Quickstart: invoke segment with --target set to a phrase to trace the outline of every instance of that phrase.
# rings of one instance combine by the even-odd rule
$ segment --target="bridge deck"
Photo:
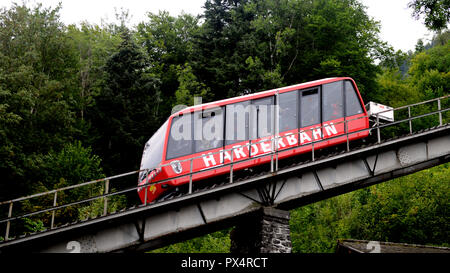
[[[156,248],[169,243],[211,232],[218,229],[231,226],[238,222],[240,218],[257,211],[260,207],[270,204],[275,207],[283,209],[290,209],[388,180],[447,162],[450,158],[450,125],[448,124],[399,138],[393,139],[354,150],[281,169],[274,173],[268,173],[237,181],[158,203],[131,208],[124,211],[87,220],[3,242],[0,245],[0,251],[4,252],[27,249],[28,251],[61,252],[73,251],[88,252],[106,252],[124,250],[140,250]]]

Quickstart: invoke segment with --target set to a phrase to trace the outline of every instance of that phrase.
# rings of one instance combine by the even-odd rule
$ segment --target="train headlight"
[[[174,160],[176,161],[173,161],[170,163],[174,172],[177,174],[180,174],[182,172],[182,168],[181,164],[178,160]]]

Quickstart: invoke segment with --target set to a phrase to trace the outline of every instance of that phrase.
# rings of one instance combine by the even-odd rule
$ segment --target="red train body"
[[[339,77],[319,80],[199,105],[186,108],[171,115],[161,128],[152,136],[145,146],[140,169],[148,169],[152,171],[140,174],[138,184],[151,183],[164,180],[168,181],[137,189],[142,202],[151,202],[158,198],[168,189],[186,184],[192,181],[198,183],[205,179],[225,174],[230,172],[230,162],[233,161],[233,171],[256,166],[270,162],[273,149],[279,150],[278,159],[286,158],[312,151],[312,140],[324,140],[313,144],[315,150],[339,144],[347,141],[345,123],[349,133],[369,128],[367,113],[355,82],[350,77]],[[350,141],[366,137],[368,130],[348,135]],[[190,176],[191,171],[196,172],[203,171]]]

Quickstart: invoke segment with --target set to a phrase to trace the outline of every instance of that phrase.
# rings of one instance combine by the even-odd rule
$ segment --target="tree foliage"
[[[136,155],[142,152],[142,148],[147,139],[157,128],[157,115],[151,102],[159,103],[155,99],[158,86],[158,81],[147,71],[148,61],[143,51],[137,46],[132,33],[126,30],[121,35],[122,41],[113,55],[108,58],[104,67],[105,75],[105,80],[100,93],[96,98],[96,104],[91,114],[94,134],[100,137],[95,142],[96,151],[108,162],[109,172],[125,172],[131,169],[138,169],[140,160]]]
[[[101,159],[96,155],[92,154],[92,149],[83,147],[80,141],[66,144],[60,151],[51,150],[46,154],[36,158],[33,168],[33,184],[29,185],[32,193],[46,192],[52,190],[74,185],[96,179],[103,178],[104,176],[101,166]],[[62,205],[98,195],[103,191],[101,184],[93,184],[58,192],[56,201],[58,205]],[[81,205],[71,206],[55,211],[56,219],[55,225],[63,224],[80,219],[79,209],[89,207],[89,203]],[[29,212],[47,208],[52,206],[54,201],[54,194],[26,200],[20,204],[24,210]],[[36,231],[46,226],[50,226],[51,212],[48,212],[43,215],[39,215],[31,218],[24,218],[25,224],[25,228],[29,228],[29,231]]]
[[[196,238],[187,241],[174,244],[155,250],[149,252],[151,253],[228,253],[230,250],[230,246],[231,244],[229,234],[229,229],[225,230],[219,231],[212,233]]]
[[[416,0],[409,2],[408,7],[413,9],[413,15],[417,20],[422,16],[424,16],[425,25],[428,29],[436,31],[442,30],[446,28],[450,20],[450,2],[447,0]]]
[[[67,142],[71,141],[78,131],[75,125],[74,103],[73,99],[76,93],[76,72],[75,67],[77,62],[64,31],[65,27],[59,20],[59,7],[53,10],[43,9],[40,5],[32,9],[23,6],[13,5],[10,10],[4,9],[0,10],[0,109],[1,116],[0,161],[0,169],[3,179],[1,194],[8,192],[10,197],[20,195],[27,191],[29,166],[33,164],[34,159],[37,155],[49,152],[51,148],[60,149]]]
[[[316,203],[291,211],[291,235],[295,252],[334,252],[338,239],[353,238],[363,240],[368,240],[406,243],[415,244],[427,244],[441,246],[449,246],[448,237],[448,221],[450,214],[448,208],[450,179],[448,163],[443,165],[390,181]]]
[[[287,85],[330,76],[350,75],[355,78],[364,94],[371,92],[376,88],[375,76],[378,68],[372,61],[387,47],[377,36],[379,25],[369,17],[360,3],[352,0],[289,1],[285,0],[243,1],[213,1],[209,0],[205,2],[204,23],[201,27],[195,44],[198,54],[194,55],[192,66],[201,81],[210,87],[217,99],[274,88],[282,84]]]

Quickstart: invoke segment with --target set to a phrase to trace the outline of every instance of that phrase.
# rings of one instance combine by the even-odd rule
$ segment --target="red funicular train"
[[[229,163],[233,161],[233,171],[261,165],[271,160],[270,154],[277,149],[279,159],[295,156],[312,150],[312,141],[322,140],[314,144],[314,149],[319,149],[339,144],[347,141],[346,132],[353,132],[369,128],[369,122],[362,98],[353,79],[346,77],[319,80],[223,100],[189,107],[172,114],[167,120],[145,145],[140,168],[151,170],[140,174],[138,184],[152,183],[151,186],[138,188],[138,193],[143,203],[153,201],[165,195],[166,191],[193,182],[229,173],[231,168]],[[349,141],[368,136],[367,130],[349,135]],[[166,182],[154,184],[153,182],[167,180]],[[328,141],[325,139],[334,137]]]

